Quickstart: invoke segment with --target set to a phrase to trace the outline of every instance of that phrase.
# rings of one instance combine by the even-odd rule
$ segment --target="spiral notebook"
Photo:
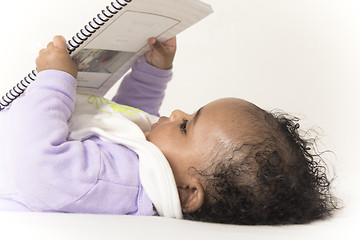
[[[130,68],[135,61],[149,49],[147,39],[151,37],[155,37],[161,41],[166,41],[204,18],[213,12],[211,6],[198,0],[117,0],[112,2],[107,6],[89,22],[67,42],[67,47],[70,55],[78,65],[79,70],[77,79],[78,83],[77,92],[82,93],[92,94],[103,96]],[[33,70],[4,96],[0,100],[0,111],[4,109],[12,103],[16,98],[20,96],[31,83],[36,80],[37,71]]]

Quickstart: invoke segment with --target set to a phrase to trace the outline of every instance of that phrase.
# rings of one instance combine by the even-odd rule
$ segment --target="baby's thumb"
[[[66,49],[66,41],[64,37],[62,36],[58,36],[60,35],[56,36],[53,39],[53,41],[54,47],[62,49]]]

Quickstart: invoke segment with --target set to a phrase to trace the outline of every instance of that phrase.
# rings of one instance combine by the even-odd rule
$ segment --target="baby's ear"
[[[195,182],[188,186],[186,186],[178,187],[178,190],[180,198],[183,213],[184,212],[194,212],[200,209],[202,206],[204,202],[205,194],[204,190],[202,186],[199,182]]]

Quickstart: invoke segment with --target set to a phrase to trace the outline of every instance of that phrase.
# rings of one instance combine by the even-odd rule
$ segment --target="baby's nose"
[[[183,118],[184,114],[185,113],[180,110],[175,110],[171,113],[170,117],[170,121],[172,121],[176,120],[180,118]]]

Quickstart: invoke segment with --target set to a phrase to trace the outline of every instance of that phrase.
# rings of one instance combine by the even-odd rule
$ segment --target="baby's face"
[[[206,105],[193,114],[187,114],[179,110],[173,111],[170,117],[161,117],[158,122],[153,125],[150,131],[145,133],[147,140],[153,143],[162,151],[169,163],[173,171],[178,187],[186,187],[186,181],[194,181],[194,169],[203,170],[210,165],[212,160],[211,153],[216,153],[219,146],[219,142],[226,145],[231,143],[234,129],[234,122],[239,122],[239,112],[246,107],[249,103],[243,100],[234,98],[227,98],[212,102]]]

